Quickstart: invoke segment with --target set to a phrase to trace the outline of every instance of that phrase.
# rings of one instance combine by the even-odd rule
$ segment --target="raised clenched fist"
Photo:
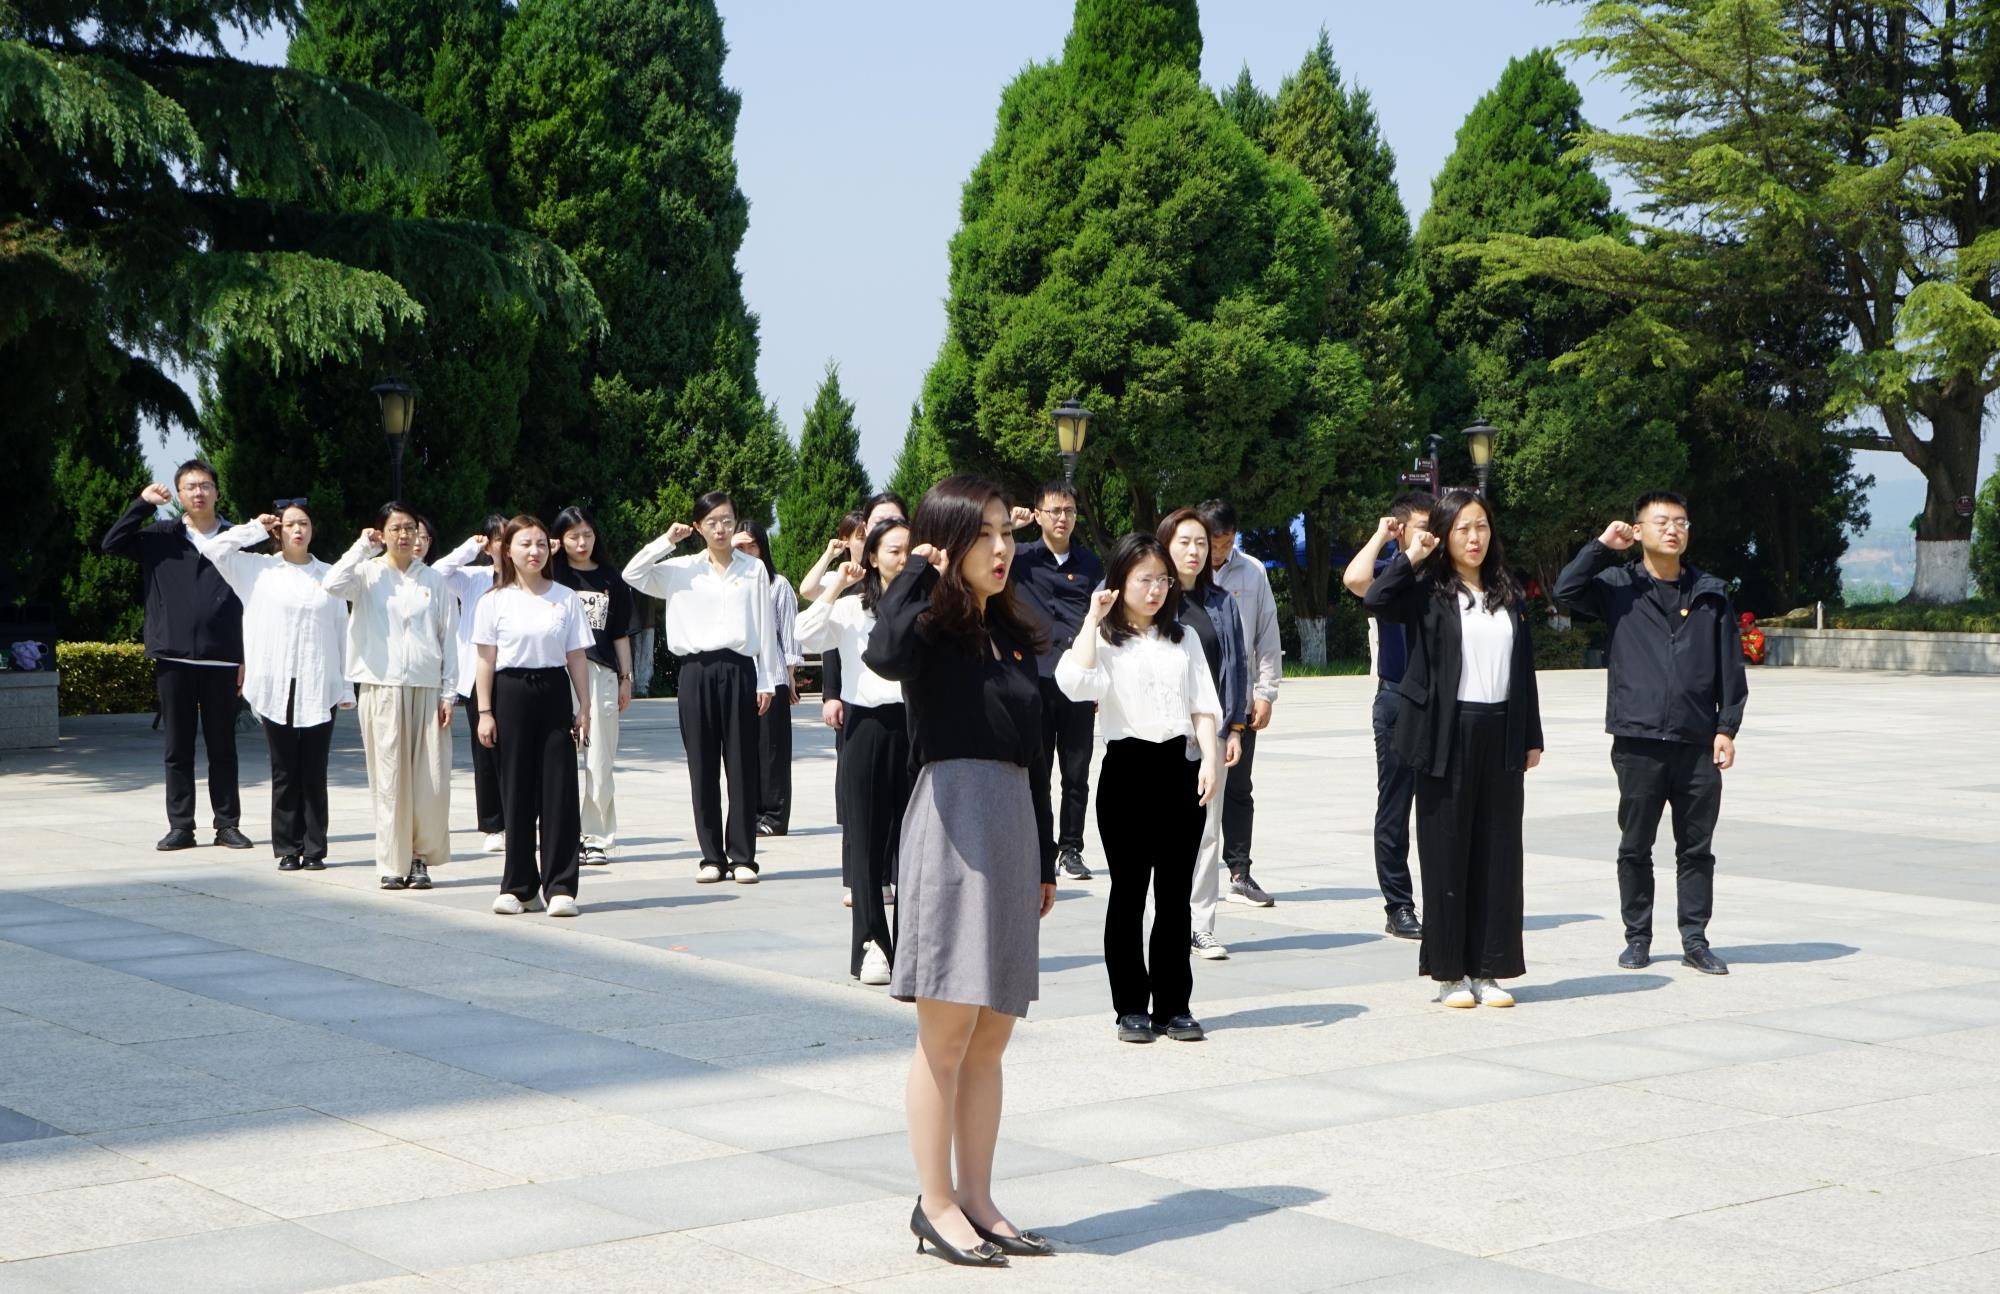
[[[1412,566],[1420,564],[1437,548],[1439,540],[1437,536],[1427,531],[1418,530],[1408,532],[1405,547],[1405,551]]]
[[[840,585],[843,589],[850,587],[861,582],[866,577],[866,569],[861,563],[850,561],[842,563],[838,570]]]
[[[173,495],[166,486],[158,483],[151,483],[142,490],[140,496],[144,501],[157,507],[166,505],[172,501]]]
[[[1119,598],[1119,591],[1107,588],[1098,590],[1092,594],[1086,618],[1093,624],[1101,624]]]
[[[695,528],[687,523],[677,521],[669,526],[665,534],[665,538],[670,546],[678,545],[695,533]]]
[[[1629,548],[1636,542],[1637,532],[1631,524],[1623,521],[1612,521],[1598,538],[1603,545],[1614,550],[1624,550]]]
[[[1024,506],[1017,505],[1011,508],[1010,517],[1013,528],[1017,530],[1025,528],[1033,524],[1034,515],[1032,510]]]

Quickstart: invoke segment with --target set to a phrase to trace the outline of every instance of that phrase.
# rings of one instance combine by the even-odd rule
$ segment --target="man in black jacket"
[[[253,844],[241,831],[235,723],[243,671],[242,606],[217,569],[195,549],[186,531],[190,525],[209,535],[226,526],[216,515],[218,493],[215,473],[208,464],[194,459],[176,469],[174,495],[161,484],[150,484],[104,536],[103,550],[141,563],[145,593],[145,654],[156,663],[157,692],[166,739],[166,798],[170,830],[156,845],[162,851],[195,846],[194,740],[198,721],[206,749],[209,796],[218,845],[246,849]],[[178,495],[185,517],[154,523],[155,510]]]
[[[1633,970],[1649,965],[1654,891],[1652,848],[1663,809],[1671,807],[1677,857],[1678,918],[1686,965],[1711,975],[1727,974],[1727,967],[1708,947],[1706,929],[1713,905],[1713,832],[1719,813],[1724,771],[1731,767],[1747,697],[1747,681],[1739,629],[1724,582],[1683,562],[1691,533],[1686,500],[1663,490],[1640,497],[1631,524],[1615,520],[1568,564],[1555,584],[1556,601],[1606,622],[1609,628],[1607,730],[1613,737],[1612,761],[1620,787],[1618,872],[1627,946],[1618,963]],[[1622,562],[1619,555],[1637,542],[1642,560]]]
[[[1088,801],[1089,764],[1093,744],[1095,705],[1070,701],[1054,683],[1054,667],[1080,630],[1093,590],[1104,580],[1101,560],[1073,539],[1078,517],[1074,488],[1059,479],[1040,488],[1035,509],[1015,508],[1013,520],[1017,529],[1038,523],[1042,539],[1018,546],[1009,577],[1049,623],[1049,646],[1038,662],[1043,702],[1044,758],[1060,764],[1062,785],[1061,807],[1052,816],[1057,825],[1058,874],[1069,879],[1088,880],[1093,876],[1081,858]]]

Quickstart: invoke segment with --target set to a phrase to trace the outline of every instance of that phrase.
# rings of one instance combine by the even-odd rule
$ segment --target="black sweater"
[[[1019,765],[1029,770],[1040,848],[1041,879],[1046,885],[1055,883],[1054,833],[1042,749],[1041,693],[1033,644],[1020,643],[996,628],[989,630],[997,653],[968,654],[952,643],[933,640],[919,620],[940,577],[931,566],[914,560],[886,589],[876,609],[877,620],[863,659],[882,678],[901,683],[906,706],[913,768],[951,759],[989,760]]]
[[[138,561],[143,571],[145,600],[144,652],[148,658],[217,661],[238,664],[243,663],[242,606],[216,566],[204,559],[188,537],[182,519],[151,523],[156,507],[142,498],[135,501],[107,532],[101,544],[105,552]]]
[[[1048,625],[1048,649],[1037,662],[1040,675],[1052,679],[1057,661],[1073,642],[1086,615],[1092,593],[1104,580],[1104,569],[1099,558],[1079,544],[1072,544],[1067,560],[1059,565],[1044,541],[1039,540],[1017,547],[1009,579],[1020,591],[1021,597],[1041,613]]]

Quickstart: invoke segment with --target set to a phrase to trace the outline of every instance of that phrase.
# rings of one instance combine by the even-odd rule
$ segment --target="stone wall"
[[[0,749],[18,749],[56,746],[59,740],[58,701],[59,673],[52,671],[20,672],[0,671]]]
[[[2000,674],[2000,633],[1942,633],[1878,630],[1828,629],[1824,630],[1766,628],[1767,667],[1791,666],[1933,673]]]

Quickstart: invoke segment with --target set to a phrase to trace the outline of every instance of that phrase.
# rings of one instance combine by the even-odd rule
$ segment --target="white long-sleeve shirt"
[[[324,586],[330,595],[347,598],[353,606],[348,621],[346,676],[350,682],[390,686],[428,687],[456,693],[458,602],[444,576],[422,562],[412,561],[407,571],[398,571],[386,556],[371,556],[374,546],[359,538],[331,569]]]
[[[1249,660],[1253,698],[1269,703],[1275,702],[1282,677],[1282,650],[1274,597],[1266,568],[1261,562],[1245,553],[1239,543],[1224,564],[1212,572],[1213,582],[1235,598]]]
[[[187,536],[204,558],[214,565],[243,604],[244,694],[256,715],[283,725],[291,702],[291,727],[309,728],[331,721],[333,707],[354,701],[353,689],[345,678],[344,639],[348,617],[346,603],[323,588],[332,568],[316,558],[296,565],[277,555],[244,552],[270,537],[261,525],[251,522],[203,536],[189,527]]]
[[[1098,703],[1098,731],[1106,742],[1130,737],[1156,743],[1194,735],[1194,716],[1206,714],[1220,720],[1221,706],[1197,633],[1185,629],[1178,644],[1166,639],[1155,626],[1114,646],[1097,637],[1095,666],[1085,668],[1080,657],[1089,642],[1081,637],[1059,660],[1054,674],[1058,688],[1072,701]]]
[[[662,536],[636,553],[623,570],[623,577],[634,590],[661,598],[664,603],[662,627],[670,651],[679,657],[714,651],[731,651],[751,658],[756,668],[756,692],[775,693],[786,677],[775,628],[769,577],[760,560],[735,551],[727,571],[717,572],[705,551],[681,557],[669,557],[673,546]]]
[[[437,562],[433,567],[444,577],[458,601],[456,682],[462,696],[471,697],[476,675],[477,652],[472,637],[477,607],[482,598],[491,590],[496,574],[495,567],[469,565],[485,550],[484,536],[476,536],[468,539]]]
[[[777,637],[781,664],[789,668],[804,664],[797,628],[799,613],[799,600],[788,580],[780,575],[771,579],[770,588],[773,601],[773,627]]]
[[[821,652],[838,651],[841,669],[839,701],[866,708],[904,703],[901,685],[883,678],[867,667],[862,656],[877,620],[872,612],[863,609],[860,597],[842,597],[831,603],[817,600],[800,613],[797,624],[799,643],[804,650]]]

